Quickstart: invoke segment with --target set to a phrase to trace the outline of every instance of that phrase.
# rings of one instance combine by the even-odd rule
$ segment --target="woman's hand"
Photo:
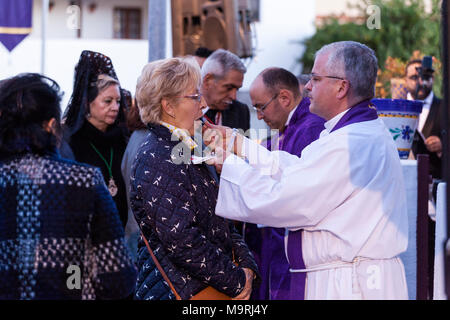
[[[242,292],[237,296],[231,299],[234,300],[249,300],[252,290],[252,284],[254,277],[254,273],[251,269],[247,268],[243,268],[244,271],[246,276],[246,281],[245,286]]]

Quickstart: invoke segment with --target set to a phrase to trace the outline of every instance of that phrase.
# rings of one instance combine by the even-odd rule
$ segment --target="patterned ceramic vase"
[[[400,158],[403,159],[407,159],[412,145],[414,134],[418,124],[418,119],[422,110],[423,102],[421,101],[412,101],[400,99],[373,99],[372,103],[376,106],[379,117],[383,120],[387,128],[392,135],[393,138],[396,143]]]

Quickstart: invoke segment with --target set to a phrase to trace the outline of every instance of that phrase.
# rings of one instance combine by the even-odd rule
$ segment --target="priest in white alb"
[[[310,111],[325,119],[325,129],[318,139],[304,149],[300,158],[282,151],[271,152],[228,128],[206,124],[205,141],[221,156],[216,158],[216,168],[221,171],[220,186],[216,214],[226,218],[292,230],[301,230],[300,239],[286,239],[286,251],[289,258],[296,254],[302,254],[306,268],[298,269],[291,267],[290,272],[303,272],[307,274],[305,299],[408,299],[404,267],[398,255],[406,250],[408,234],[405,190],[400,160],[393,140],[370,101],[373,97],[377,73],[377,59],[372,49],[357,42],[346,41],[329,44],[317,52],[310,81],[305,87],[311,100]],[[218,132],[225,138],[218,144]]]

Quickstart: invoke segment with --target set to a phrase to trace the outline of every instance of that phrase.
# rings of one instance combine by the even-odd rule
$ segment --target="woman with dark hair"
[[[125,184],[121,172],[121,161],[127,144],[128,136],[125,120],[125,101],[122,97],[123,91],[118,80],[110,59],[102,54],[84,50],[75,69],[75,79],[73,92],[64,117],[64,138],[72,150],[75,160],[93,165],[101,169],[106,184],[117,206],[122,224],[125,228],[128,214]]]
[[[0,82],[0,279],[0,299],[118,299],[128,297],[134,290],[136,271],[124,244],[123,231],[117,210],[103,180],[100,170],[91,166],[60,158],[57,149],[61,133],[60,120],[61,115],[59,87],[56,82],[38,74],[23,74]]]

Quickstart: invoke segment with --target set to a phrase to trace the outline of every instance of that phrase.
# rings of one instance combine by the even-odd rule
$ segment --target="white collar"
[[[434,93],[432,90],[429,95],[423,100],[423,107],[428,108],[431,106],[434,97]],[[407,96],[407,100],[415,100],[409,92],[408,92]]]
[[[424,107],[426,108],[430,108],[431,105],[434,97],[434,94],[432,90],[429,95],[425,98],[423,102],[424,102]]]
[[[299,105],[297,105],[289,114],[285,125],[287,126],[289,123],[292,117]]]
[[[324,126],[328,133],[331,133],[332,130],[342,117],[347,113],[349,109],[346,109],[346,110],[340,113],[331,119],[324,123]]]

